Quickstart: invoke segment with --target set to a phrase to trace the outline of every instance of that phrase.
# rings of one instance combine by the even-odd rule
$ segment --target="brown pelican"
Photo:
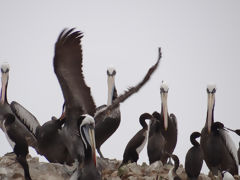
[[[2,83],[1,96],[0,105],[0,126],[6,136],[8,141],[17,157],[16,160],[20,163],[24,170],[25,179],[31,180],[29,169],[26,159],[26,155],[28,154],[28,145],[32,146],[33,147],[37,150],[37,142],[36,138],[34,134],[29,132],[34,131],[34,124],[28,124],[25,122],[31,118],[31,116],[30,115],[27,119],[25,115],[25,117],[24,121],[19,117],[22,117],[18,111],[14,111],[19,108],[17,107],[16,106],[16,102],[12,102],[11,104],[8,103],[7,96],[7,91],[9,75],[9,71],[10,69],[8,64],[3,64],[1,67],[2,78],[1,76]]]
[[[179,159],[176,155],[172,154],[170,155],[169,153],[169,155],[174,161],[174,167],[170,169],[170,170],[168,174],[168,180],[180,180],[182,179],[178,176],[176,172],[179,166]],[[166,154],[168,154],[167,152]]]
[[[96,138],[96,147],[98,152],[101,158],[102,157],[103,159],[103,156],[100,149],[101,145],[116,131],[119,126],[121,119],[120,106],[118,105],[117,107],[113,109],[111,113],[109,115],[105,117],[104,121],[98,118],[95,120],[96,124],[95,132]],[[97,108],[96,113],[97,116],[97,113],[102,111],[112,104],[114,100],[118,97],[117,92],[115,85],[115,80],[116,70],[113,68],[108,68],[107,72],[108,80],[107,78],[108,86],[108,96],[107,105],[103,105]],[[107,127],[109,128],[104,128]]]
[[[218,126],[217,123],[214,125],[214,114],[215,100],[216,86],[214,85],[208,85],[207,87],[208,101],[207,116],[205,125],[201,132],[201,138],[200,143],[203,153],[204,159],[207,165],[210,170],[214,175],[218,175],[219,171],[221,172],[222,171],[227,170],[233,175],[238,174],[238,163],[237,150],[232,140],[228,134],[226,130],[221,127]]]
[[[108,75],[108,84],[109,89],[108,104],[107,106],[101,106],[98,108],[96,113],[94,117],[96,124],[95,130],[96,134],[96,144],[97,150],[100,156],[103,157],[103,156],[100,150],[101,145],[115,132],[119,125],[121,117],[120,118],[120,114],[119,103],[120,103],[124,101],[133,94],[139,91],[139,90],[150,78],[152,74],[157,68],[161,58],[161,50],[159,47],[159,54],[157,62],[150,68],[145,76],[142,81],[140,81],[137,85],[130,88],[122,94],[119,96],[117,96],[117,92],[115,87],[114,78],[116,71],[113,69],[108,69],[107,73]]]
[[[202,152],[200,145],[196,140],[196,138],[200,137],[202,135],[198,132],[193,132],[190,137],[190,140],[193,146],[188,151],[185,158],[185,170],[187,174],[189,180],[197,180],[202,168],[203,161],[203,157]]]
[[[164,150],[171,155],[174,150],[177,142],[177,120],[175,115],[171,113],[169,117],[168,110],[167,101],[168,93],[168,89],[169,91],[168,85],[164,82],[163,81],[160,88],[160,92],[162,101],[161,110],[161,114],[160,114],[156,112],[154,113],[159,115],[155,115],[155,119],[156,118],[159,120],[160,124],[160,129],[161,133],[165,140]],[[166,154],[159,159],[153,159],[152,163],[153,162],[159,160],[161,160],[163,163],[164,165],[167,161],[168,157]],[[150,126],[150,130],[149,139],[150,139],[153,133],[152,132],[154,131],[156,124],[154,121]],[[147,146],[150,147],[150,145]]]
[[[49,121],[45,123],[41,126],[35,116],[33,115],[21,105],[14,101],[9,105],[7,99],[7,87],[8,83],[9,69],[10,69],[8,64],[3,64],[1,68],[2,74],[2,89],[0,111],[0,119],[2,126],[3,131],[5,131],[6,136],[13,148],[14,148],[11,140],[14,139],[20,143],[21,141],[25,146],[25,142],[29,145],[27,146],[32,146],[37,152],[39,154],[43,155],[49,162],[60,163],[64,163],[71,164],[73,161],[66,152],[68,152],[62,141],[60,137],[59,131],[61,127],[64,122],[63,118],[64,116],[64,111],[62,116],[58,119],[54,117]],[[13,123],[7,123],[3,124],[4,120],[3,116],[9,113],[15,116]],[[11,138],[10,140],[7,134],[11,132]],[[9,129],[8,133],[5,130],[6,128]],[[25,139],[24,141],[21,139]],[[22,136],[18,135],[21,134]],[[23,153],[26,154],[26,152]]]
[[[139,158],[139,155],[146,143],[148,138],[148,126],[145,120],[147,119],[152,120],[153,120],[153,116],[147,113],[144,113],[140,116],[139,121],[142,127],[142,129],[138,131],[135,135],[128,143],[125,149],[123,156],[123,160],[121,165],[120,166],[120,167],[125,164],[130,163],[137,162]]]
[[[100,180],[101,178],[96,166],[95,141],[95,137],[93,129],[94,125],[94,121],[92,117],[94,115],[96,108],[95,104],[91,95],[90,88],[86,84],[82,72],[82,56],[81,39],[83,36],[81,32],[72,29],[68,30],[63,30],[60,35],[55,45],[55,54],[53,63],[54,65],[54,69],[62,90],[65,102],[66,107],[65,114],[65,121],[64,125],[62,129],[62,135],[63,141],[68,149],[68,151],[71,156],[78,164],[76,172],[72,175],[71,179],[86,180],[84,179]]]

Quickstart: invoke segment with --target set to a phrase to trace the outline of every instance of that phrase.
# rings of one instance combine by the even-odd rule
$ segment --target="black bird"
[[[174,167],[171,169],[170,170],[168,174],[168,180],[181,180],[181,179],[177,174],[176,172],[179,166],[179,159],[176,155],[172,154],[171,155],[167,153],[165,153],[169,155],[169,157],[171,157],[174,161]]]
[[[68,30],[63,30],[60,35],[55,45],[55,54],[53,63],[54,65],[54,69],[62,90],[65,102],[66,107],[65,114],[65,122],[61,132],[62,134],[63,141],[68,149],[68,151],[71,156],[78,164],[76,172],[72,175],[71,179],[86,180],[84,179],[100,180],[101,178],[99,173],[96,167],[95,140],[95,136],[93,130],[90,126],[94,126],[94,120],[93,118],[96,108],[95,104],[91,95],[90,88],[86,84],[82,72],[82,56],[81,39],[83,36],[81,32],[72,29]],[[90,127],[91,131],[87,131]]]
[[[162,98],[161,109],[161,114],[160,114],[156,112],[153,114],[155,114],[154,117],[158,119],[160,123],[160,129],[161,133],[165,140],[164,151],[165,151],[170,154],[172,154],[175,148],[177,141],[177,132],[178,134],[177,125],[177,120],[175,115],[171,113],[169,117],[168,110],[167,102],[168,90],[169,90],[168,85],[164,82],[163,81],[160,88],[161,100]],[[158,160],[161,160],[164,165],[167,161],[168,157],[166,154],[162,156],[161,155],[160,159],[154,159],[153,158],[152,163]],[[151,122],[149,138],[150,139],[152,135],[155,128],[157,122],[153,122],[152,124]],[[150,145],[147,146],[150,147]]]
[[[148,131],[149,129],[147,124],[145,120],[150,119],[148,120],[153,120],[153,116],[147,113],[144,113],[140,116],[139,121],[142,127],[142,129],[138,131],[135,135],[128,143],[125,149],[123,156],[123,160],[121,165],[120,166],[120,167],[125,164],[130,163],[137,162],[139,158],[139,155],[146,143],[148,138]]]
[[[197,180],[199,175],[200,174],[203,162],[203,156],[202,151],[200,145],[196,140],[196,138],[200,137],[202,135],[198,132],[193,132],[190,137],[190,140],[193,146],[188,151],[185,158],[185,170],[188,176],[188,179],[191,180]]]
[[[218,125],[220,123],[214,123],[214,114],[215,100],[216,86],[214,85],[208,85],[207,87],[208,101],[208,106],[206,122],[204,127],[201,132],[201,138],[200,143],[203,153],[204,159],[207,165],[210,170],[214,175],[218,175],[219,171],[221,172],[225,170],[227,170],[233,175],[237,175],[238,173],[238,163],[237,150],[232,140],[225,129],[222,129],[222,127]]]
[[[109,87],[108,105],[106,106],[101,106],[98,108],[96,113],[94,117],[96,124],[95,130],[96,142],[96,147],[98,152],[101,157],[103,157],[103,156],[100,150],[101,145],[116,131],[119,126],[120,120],[121,120],[119,104],[124,101],[133,94],[139,91],[139,90],[150,78],[152,74],[157,68],[161,58],[161,50],[159,47],[159,54],[157,62],[150,68],[145,76],[142,81],[141,81],[136,85],[132,87],[127,90],[122,94],[119,96],[117,95],[117,91],[115,87],[114,78],[116,71],[113,70],[115,69],[110,69],[107,71],[108,77],[109,85],[110,89]]]
[[[165,147],[166,141],[161,131],[161,128],[160,115],[158,112],[154,112],[152,115],[155,119],[155,121],[150,121],[150,126],[151,128],[149,134],[147,148],[147,152],[149,160],[149,164],[151,164],[161,159],[166,156],[166,158],[169,157],[169,156],[165,154]]]

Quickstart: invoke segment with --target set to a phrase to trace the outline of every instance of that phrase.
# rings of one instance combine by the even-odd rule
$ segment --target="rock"
[[[167,180],[168,171],[174,166],[168,165],[162,165],[161,161],[158,161],[149,166],[145,162],[141,165],[134,163],[129,164],[125,165],[118,169],[118,168],[121,163],[122,162],[115,159],[110,159],[104,158],[105,159],[97,158],[97,166],[100,171],[101,169],[102,180],[159,180]],[[39,158],[28,156],[27,159],[30,169],[30,173],[33,180],[69,180],[70,176],[67,172],[66,166],[56,163],[51,163],[39,162]],[[24,180],[24,173],[22,168],[16,160],[16,156],[12,153],[9,153],[0,158],[0,180]],[[187,180],[187,176],[184,169],[181,164],[177,172],[177,173],[183,180]],[[200,174],[198,180],[212,180],[211,178],[204,174]],[[240,179],[237,175],[234,179]]]

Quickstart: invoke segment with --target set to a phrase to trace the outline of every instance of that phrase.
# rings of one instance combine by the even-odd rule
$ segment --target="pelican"
[[[203,153],[204,159],[207,165],[210,170],[214,175],[218,175],[219,171],[221,172],[222,171],[227,170],[233,175],[238,174],[238,163],[237,150],[232,140],[225,129],[218,125],[220,123],[214,123],[214,114],[215,100],[216,86],[214,85],[208,85],[207,87],[208,101],[207,116],[205,125],[201,132],[201,136],[200,143]]]
[[[167,84],[163,81],[160,88],[160,93],[162,101],[161,110],[161,114],[158,113],[159,114],[155,117],[160,121],[160,129],[161,133],[165,140],[165,143],[164,148],[167,153],[172,154],[175,148],[177,141],[177,120],[175,115],[174,114],[170,114],[169,116],[167,103],[168,91],[169,89]],[[150,127],[150,133],[149,138],[151,138],[152,133],[154,130],[152,129],[155,129],[156,123],[153,122]],[[167,161],[168,157],[169,156],[165,155],[160,158],[164,165]],[[160,159],[156,159],[152,162],[159,160]],[[156,113],[157,115],[157,112],[155,112]]]
[[[96,167],[95,138],[94,131],[93,133],[94,121],[93,116],[95,112],[96,108],[94,101],[91,95],[90,88],[86,84],[82,72],[82,49],[80,43],[83,36],[81,32],[71,29],[69,30],[63,30],[60,34],[58,39],[55,45],[55,54],[53,62],[54,66],[54,70],[60,84],[63,94],[65,102],[65,122],[61,132],[63,141],[65,144],[72,159],[74,159],[78,166],[76,171],[71,177],[71,179],[86,180],[84,179],[100,180],[101,176]],[[91,130],[89,133],[89,127]]]
[[[95,130],[96,142],[96,147],[100,157],[103,157],[102,153],[100,149],[101,145],[114,133],[119,126],[120,120],[121,120],[119,104],[124,101],[133,94],[139,91],[139,90],[150,78],[152,74],[157,68],[161,58],[161,50],[159,47],[159,54],[157,62],[150,68],[145,76],[142,81],[141,81],[136,85],[132,87],[127,90],[122,94],[118,96],[117,95],[117,91],[115,87],[115,83],[114,77],[115,79],[116,70],[112,68],[108,69],[107,73],[108,75],[108,104],[106,105],[101,106],[95,111],[97,111],[94,117],[96,124]]]
[[[7,96],[7,91],[9,76],[10,67],[7,63],[3,63],[1,67],[1,71],[2,75],[1,79],[2,81],[1,98],[0,103],[0,126],[4,133],[9,143],[13,149],[13,152],[17,155],[16,159],[24,169],[24,173],[25,179],[30,180],[31,180],[29,169],[26,159],[27,154],[29,153],[28,151],[28,147],[29,145],[33,147],[37,150],[37,141],[35,136],[32,132],[35,128],[34,129],[34,124],[28,124],[25,122],[29,119],[25,118],[26,119],[22,118],[21,114],[15,109],[21,110],[22,106],[17,107],[15,102],[14,101],[10,104],[8,103]],[[27,117],[31,119],[31,116]]]
[[[190,140],[193,146],[188,151],[185,158],[185,170],[189,179],[190,180],[197,180],[198,177],[201,171],[203,162],[203,158],[202,151],[200,145],[196,140],[196,138],[200,137],[202,135],[198,132],[193,132],[190,137]]]
[[[100,119],[99,118],[95,120],[96,122],[95,135],[96,133],[96,147],[98,152],[101,158],[102,157],[103,158],[102,152],[101,152],[100,148],[103,143],[116,131],[120,124],[121,118],[120,106],[118,105],[109,115],[105,117],[104,121],[103,121]],[[107,69],[107,73],[108,79],[107,78],[108,86],[108,96],[107,105],[103,105],[97,108],[96,113],[100,112],[107,108],[108,106],[112,105],[113,102],[118,96],[115,84],[115,80],[116,70],[112,67]]]
[[[148,130],[149,130],[148,126],[146,122],[147,118],[149,120],[153,120],[153,116],[148,113],[144,113],[140,116],[139,121],[142,127],[142,129],[138,131],[135,135],[128,143],[125,149],[123,156],[123,160],[121,165],[120,166],[120,167],[125,164],[130,163],[137,162],[139,158],[139,155],[146,143],[148,138]]]
[[[53,119],[45,123],[41,126],[37,118],[21,105],[17,102],[13,101],[10,105],[7,100],[7,88],[10,68],[8,64],[4,63],[1,68],[2,76],[2,89],[0,109],[0,124],[9,142],[14,150],[14,143],[11,139],[17,140],[19,145],[21,141],[23,144],[27,143],[27,146],[31,146],[35,149],[37,153],[44,156],[49,162],[58,163],[66,163],[70,165],[73,161],[66,152],[68,152],[62,141],[59,132],[64,121],[64,111],[61,116],[58,120],[55,116],[51,118]],[[12,123],[6,123],[2,117],[6,114],[10,114],[9,113],[15,116],[13,119]],[[28,147],[26,152],[24,150],[23,155],[28,154]],[[7,132],[6,133],[6,128],[12,130]],[[11,138],[7,135],[11,132]]]
[[[73,29],[68,30],[64,29],[61,33],[55,45],[55,54],[53,62],[54,66],[54,70],[60,84],[63,94],[65,102],[66,107],[65,118],[65,122],[61,132],[63,141],[68,149],[68,151],[71,156],[79,165],[78,172],[84,165],[85,153],[83,145],[83,140],[80,136],[78,132],[79,132],[78,120],[81,115],[86,114],[93,117],[97,123],[95,129],[97,130],[98,127],[104,120],[119,104],[125,100],[131,95],[139,90],[149,79],[151,75],[156,69],[159,63],[161,55],[160,48],[159,51],[159,58],[156,64],[150,68],[148,72],[144,78],[140,83],[133,87],[129,89],[123,94],[118,97],[113,103],[100,112],[96,113],[96,106],[90,91],[90,88],[86,85],[82,71],[82,56],[81,39],[83,35],[80,31],[76,31]],[[75,176],[79,176],[79,173],[73,173]],[[92,171],[96,172],[95,165]],[[92,155],[93,159],[95,159],[95,155]],[[100,176],[97,176],[96,179],[100,178]]]

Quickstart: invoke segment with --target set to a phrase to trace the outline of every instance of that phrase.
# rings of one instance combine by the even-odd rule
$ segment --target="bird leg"
[[[26,157],[28,153],[28,147],[25,143],[21,144],[16,143],[16,145],[14,147],[14,152],[16,155],[17,156],[16,159],[20,164],[23,168],[24,172],[24,176],[26,180],[32,180],[30,176],[28,163],[27,162]]]

